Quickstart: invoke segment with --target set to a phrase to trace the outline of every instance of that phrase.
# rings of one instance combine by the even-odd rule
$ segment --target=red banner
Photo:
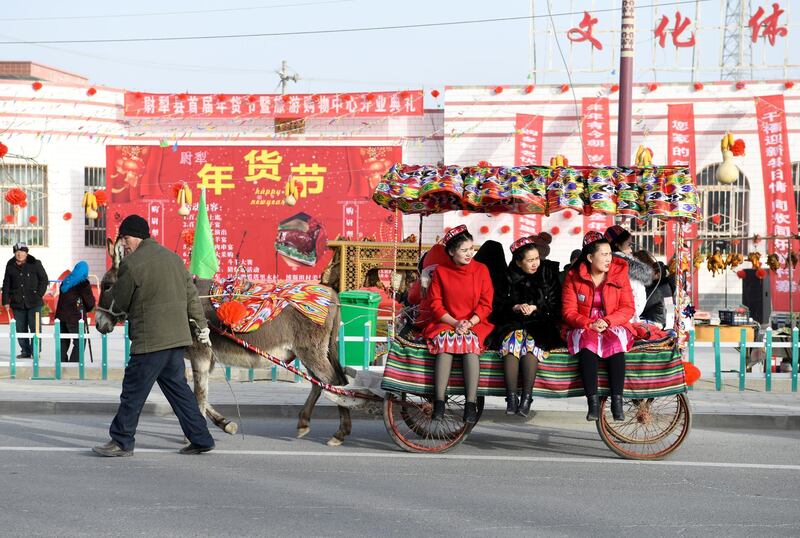
[[[693,104],[669,104],[668,109],[668,164],[674,166],[688,166],[692,177],[696,177],[696,157]],[[674,252],[674,244],[675,236],[674,223],[666,221],[666,242],[665,249],[667,261],[671,258]],[[697,234],[697,226],[693,223],[682,224],[685,238],[694,238]]]
[[[333,254],[326,247],[328,238],[340,236],[350,239],[373,237],[380,241],[393,241],[395,237],[394,215],[371,201],[371,194],[381,176],[393,163],[402,161],[401,147],[291,146],[193,146],[164,148],[153,146],[107,146],[107,177],[110,200],[107,210],[107,233],[115,238],[121,219],[136,212],[149,220],[153,239],[189,260],[200,188],[206,187],[208,210],[222,276],[234,274],[237,254],[251,279],[312,281],[317,280]],[[179,216],[175,187],[185,181],[195,196],[189,217]]]
[[[609,117],[609,102],[607,98],[590,97],[582,99],[582,122],[581,129],[584,165],[591,166],[608,166],[612,164],[611,153]],[[613,217],[602,213],[584,214],[583,223],[584,233],[593,230],[602,233],[613,224]]]
[[[530,165],[541,165],[542,159],[543,117],[538,115],[517,114],[515,128],[515,166]],[[542,215],[514,215],[515,238],[538,234],[542,229]]]
[[[245,94],[158,94],[135,92],[126,92],[124,98],[124,115],[128,117],[209,118],[333,118],[345,116],[356,117],[419,116],[423,114],[423,90],[408,91],[331,94],[250,95]]]
[[[756,113],[761,153],[762,171],[764,185],[767,231],[769,236],[795,236],[798,232],[798,226],[794,194],[784,99],[782,95],[755,97]],[[773,252],[778,255],[781,266],[771,277],[772,306],[775,311],[790,311],[790,291],[797,300],[798,283],[797,272],[791,275],[787,265],[790,251],[797,252],[797,242],[784,238],[772,240]]]

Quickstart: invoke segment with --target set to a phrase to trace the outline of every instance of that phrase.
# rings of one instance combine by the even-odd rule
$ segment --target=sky
[[[0,60],[31,60],[86,76],[92,83],[149,92],[274,93],[278,88],[277,70],[284,59],[301,78],[287,90],[299,93],[434,88],[450,85],[517,84],[609,83],[616,82],[618,57],[619,0],[550,0],[550,19],[547,0],[404,0],[396,3],[383,0],[191,0],[116,2],[89,0],[4,1],[0,21]],[[636,82],[691,80],[719,81],[722,8],[725,0],[637,0]],[[800,27],[795,23],[800,1],[778,0],[787,11],[780,20],[788,26],[788,36],[777,38],[775,47],[766,46],[761,38],[751,51],[756,70],[741,74],[743,79],[800,79]],[[269,33],[402,25],[531,16],[536,18],[471,24],[344,33],[174,41],[106,43],[22,44],[18,41],[105,39]],[[664,15],[673,27],[676,10],[693,21],[683,38],[696,29],[696,69],[693,75],[691,49],[676,49],[668,36],[665,49],[656,46],[653,30]],[[588,42],[570,43],[566,32],[580,23],[586,9],[598,20],[593,30],[604,50],[594,50]],[[754,12],[761,5],[770,13],[773,0],[748,0]],[[531,35],[535,44],[537,72],[532,74]],[[548,30],[556,29],[557,42]]]

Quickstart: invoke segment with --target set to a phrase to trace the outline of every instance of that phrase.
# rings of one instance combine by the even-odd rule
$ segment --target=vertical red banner
[[[773,252],[777,254],[782,266],[773,273],[771,280],[772,304],[773,309],[779,311],[790,311],[790,293],[797,299],[798,283],[796,272],[790,276],[787,260],[791,251],[797,252],[796,241],[790,241],[788,237],[797,234],[798,226],[793,186],[784,100],[782,95],[755,97],[756,112],[760,146],[766,210],[767,234],[771,236],[784,236],[772,241]]]
[[[515,166],[532,165],[540,165],[542,161],[542,138],[543,120],[542,116],[537,115],[517,114],[515,128]],[[514,228],[515,238],[534,235],[540,232],[542,227],[542,215],[514,215]]]
[[[608,166],[612,165],[609,119],[609,102],[607,98],[599,98],[591,97],[582,99],[582,112],[581,129],[584,165],[591,166]],[[585,232],[594,230],[602,233],[613,224],[613,217],[602,213],[594,213],[589,215],[584,215],[583,227]]]
[[[689,167],[692,177],[696,177],[696,158],[695,135],[693,104],[669,104],[668,109],[668,165],[673,166],[682,166]],[[671,259],[674,252],[675,229],[673,223],[667,221],[665,250],[667,260]],[[682,224],[685,238],[694,238],[697,234],[697,226],[692,223]]]

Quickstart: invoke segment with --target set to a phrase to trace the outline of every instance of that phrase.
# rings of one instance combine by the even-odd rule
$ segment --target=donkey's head
[[[124,313],[115,311],[113,303],[113,297],[111,292],[113,285],[117,282],[119,268],[123,255],[123,247],[121,238],[114,241],[107,237],[107,251],[112,261],[112,265],[104,275],[100,283],[100,292],[99,303],[96,309],[95,324],[96,328],[100,333],[105,334],[110,333],[118,322],[122,321],[125,317]]]

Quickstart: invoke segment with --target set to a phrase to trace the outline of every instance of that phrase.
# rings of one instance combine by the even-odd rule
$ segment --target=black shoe
[[[182,455],[194,455],[211,451],[215,448],[215,445],[207,446],[202,446],[192,443],[180,449],[179,452]]]
[[[621,395],[612,395],[610,399],[611,402],[610,405],[613,418],[616,421],[623,421],[624,419],[623,400]]]
[[[599,395],[594,395],[592,396],[587,396],[588,411],[586,417],[586,421],[597,421],[599,418]]]
[[[508,393],[506,397],[507,406],[506,411],[506,415],[514,415],[517,413],[520,401],[518,396],[514,393]]]
[[[32,358],[31,354],[28,354],[22,353],[18,355],[15,357],[18,359],[30,359]]]
[[[518,410],[517,415],[527,418],[529,414],[532,403],[533,398],[531,393],[527,393],[522,395],[519,406]]]
[[[429,432],[433,435],[439,435],[443,427],[443,421],[445,410],[445,402],[441,400],[435,400],[433,403],[433,407],[430,421]]]
[[[464,409],[464,413],[463,420],[468,426],[476,424],[478,420],[477,404],[473,402],[466,402]]]
[[[133,455],[133,450],[123,450],[118,444],[112,440],[103,445],[93,447],[92,451],[96,454],[106,457],[127,457]]]

